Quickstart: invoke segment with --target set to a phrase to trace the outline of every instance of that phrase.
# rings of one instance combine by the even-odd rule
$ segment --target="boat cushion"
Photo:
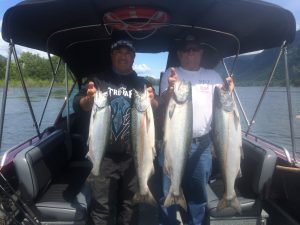
[[[267,197],[269,187],[271,184],[272,178],[276,165],[277,157],[275,153],[271,150],[267,148],[263,148],[263,146],[259,146],[246,139],[243,139],[243,147],[244,157],[242,160],[241,167],[242,175],[236,182],[237,187],[244,193],[242,194],[254,198],[262,198]]]
[[[79,193],[72,185],[57,181],[51,185],[44,195],[39,199],[35,205],[38,211],[41,216],[41,221],[76,221],[85,220],[87,216],[87,209],[90,204],[91,194],[90,187],[86,184],[80,188]]]
[[[262,209],[262,204],[261,200],[267,197],[268,191],[275,168],[277,158],[275,153],[271,150],[256,145],[249,140],[243,139],[243,157],[241,161],[241,177],[237,178],[235,188],[238,199],[241,205],[242,212],[241,216],[233,209],[229,207],[222,210],[217,210],[217,205],[223,194],[224,187],[222,179],[216,176],[216,178],[209,186],[207,191],[208,193],[208,209],[210,217],[214,217],[219,218],[219,217],[248,216],[260,216]]]
[[[217,208],[218,202],[219,204],[219,199],[221,199],[223,192],[223,184],[222,180],[216,180],[210,184],[207,189],[209,202],[208,201],[208,206],[211,218],[212,217],[223,217],[240,216],[233,208],[229,207],[219,211]],[[255,216],[259,214],[261,210],[261,201],[258,199],[254,199],[243,197],[238,191],[236,192],[238,200],[241,206],[242,214],[244,216]]]
[[[19,182],[20,189],[25,201],[34,207],[41,221],[58,221],[57,224],[61,221],[83,221],[83,225],[86,219],[91,196],[89,187],[85,183],[86,179],[92,167],[90,160],[83,160],[79,162],[70,161],[72,157],[70,153],[70,149],[66,144],[66,136],[64,130],[56,130],[33,146],[30,146],[17,154],[14,160],[14,164]]]

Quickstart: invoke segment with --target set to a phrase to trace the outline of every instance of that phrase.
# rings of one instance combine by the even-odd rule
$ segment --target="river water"
[[[281,87],[270,87],[267,92],[250,131],[251,133],[285,147],[290,151],[292,150],[287,104],[286,89]],[[1,150],[2,152],[37,134],[23,91],[21,88],[10,88],[8,92],[7,106],[5,116],[3,136]],[[263,87],[237,87],[236,91],[240,99],[249,121],[252,117],[260,97],[263,91]],[[49,101],[44,118],[41,124],[41,131],[47,127],[52,126],[61,107],[62,107],[65,96],[64,88],[55,88]],[[38,123],[39,123],[44,105],[48,92],[48,88],[29,88],[28,92],[32,103],[32,107]],[[296,119],[296,115],[300,113],[300,88],[292,88],[291,91],[293,110],[293,121],[295,133],[295,142],[297,151],[300,152],[300,119]],[[242,129],[247,131],[247,123],[240,111]],[[0,96],[2,99],[2,89],[0,89]]]

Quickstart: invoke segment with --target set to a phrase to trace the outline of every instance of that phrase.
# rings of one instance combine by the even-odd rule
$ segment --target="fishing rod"
[[[5,197],[6,197],[12,201],[13,203],[17,208],[18,209],[22,212],[25,218],[29,220],[30,223],[31,221],[31,224],[36,225],[40,225],[40,223],[36,221],[35,222],[35,218],[31,218],[33,217],[27,213],[27,209],[22,207],[23,203],[21,206],[18,202],[18,200],[21,200],[19,199],[15,200],[5,189],[2,185],[0,185],[0,189],[1,193],[5,195]],[[18,199],[18,196],[17,197]]]
[[[21,210],[25,217],[27,219],[34,225],[41,225],[40,221],[38,219],[31,209],[29,207],[22,199],[17,193],[2,173],[3,172],[0,172],[0,176],[2,179],[2,180],[6,186],[10,191],[11,192],[7,191],[5,187],[2,186],[2,184],[0,184],[0,189],[2,189],[3,194],[10,199],[19,210]],[[17,199],[16,201],[11,195],[10,192],[18,198]]]
[[[1,207],[0,208],[0,212],[2,212],[6,218],[2,218],[4,219],[4,223],[0,223],[2,224],[6,224],[7,221],[9,225],[11,223],[9,222],[14,222],[14,224],[20,225],[18,224],[22,225],[22,223],[16,219],[14,215],[10,215],[12,214],[6,211],[6,210]],[[0,222],[2,222],[1,220]]]

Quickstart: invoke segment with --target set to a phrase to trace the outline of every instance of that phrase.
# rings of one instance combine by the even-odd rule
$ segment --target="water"
[[[255,122],[252,126],[250,132],[258,136],[271,141],[286,148],[290,151],[292,150],[291,137],[290,125],[287,99],[286,88],[282,87],[272,87],[268,89],[255,119]],[[263,91],[263,87],[243,87],[241,88],[237,87],[236,90],[249,121],[252,119],[255,110]],[[300,119],[296,119],[296,115],[300,114],[300,88],[291,88],[293,116],[292,121],[294,126],[296,151],[300,152]],[[247,131],[247,123],[242,114],[240,112],[242,129]]]
[[[2,152],[24,141],[37,134],[31,114],[22,88],[9,88],[7,95],[6,107],[2,141],[1,150]],[[64,88],[54,88],[48,103],[45,114],[43,120],[41,124],[40,131],[41,131],[50,126],[52,126],[63,104],[65,96]],[[33,111],[37,120],[37,124],[39,124],[40,120],[48,93],[48,88],[31,88],[27,90],[31,101]],[[1,105],[2,103],[3,88],[0,89]]]
[[[271,141],[286,148],[291,151],[292,150],[287,105],[286,89],[281,87],[271,87],[266,94],[261,107],[258,113],[250,132],[258,136]],[[33,125],[34,125],[22,88],[11,88],[8,92],[6,115],[4,126],[3,141],[1,150],[4,151],[17,144],[28,139],[32,136],[37,134],[36,130]],[[249,120],[251,120],[253,114],[263,90],[263,87],[237,87],[236,91]],[[56,88],[52,94],[41,126],[41,131],[47,127],[52,126],[63,103],[65,96],[64,88]],[[39,122],[48,92],[48,88],[32,88],[28,90],[30,98],[32,102],[32,107],[37,119],[38,124]],[[293,111],[293,121],[296,139],[296,147],[298,152],[300,152],[300,119],[295,118],[296,114],[300,114],[300,88],[291,88]],[[243,131],[247,129],[247,123],[240,112]],[[0,96],[2,99],[2,89],[0,89]]]

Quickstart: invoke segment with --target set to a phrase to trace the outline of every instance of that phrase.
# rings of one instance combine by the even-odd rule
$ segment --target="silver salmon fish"
[[[233,96],[231,92],[225,88],[215,87],[214,94],[213,110],[212,133],[213,140],[214,146],[214,150],[218,159],[224,184],[224,191],[222,199],[218,203],[217,209],[221,210],[227,207],[231,207],[235,209],[238,213],[241,213],[241,207],[239,202],[236,196],[235,187],[235,181],[240,171],[240,166],[242,146],[242,140],[240,120],[239,113]]]
[[[134,161],[138,179],[138,192],[134,195],[133,200],[134,203],[139,203],[144,202],[152,205],[156,205],[156,201],[153,196],[148,186],[148,181],[151,176],[154,172],[154,166],[153,161],[155,157],[156,152],[155,147],[155,133],[154,120],[153,113],[148,92],[145,87],[144,92],[138,92],[135,90],[133,90],[133,102],[131,110],[131,137]]]
[[[92,172],[95,176],[99,175],[100,166],[103,158],[108,140],[110,136],[111,128],[110,130],[111,118],[111,109],[108,102],[108,93],[97,90],[94,98],[94,102],[91,113],[90,120],[89,130],[88,143],[89,148],[88,155],[91,160],[93,164]]]
[[[164,207],[169,207],[170,205],[177,204],[186,210],[187,208],[186,201],[181,188],[181,183],[189,151],[191,146],[193,122],[192,95],[191,83],[177,82],[175,83],[173,96],[171,98],[168,104],[165,117],[164,136],[164,171],[169,177],[171,181],[171,185],[167,196],[164,203]]]

